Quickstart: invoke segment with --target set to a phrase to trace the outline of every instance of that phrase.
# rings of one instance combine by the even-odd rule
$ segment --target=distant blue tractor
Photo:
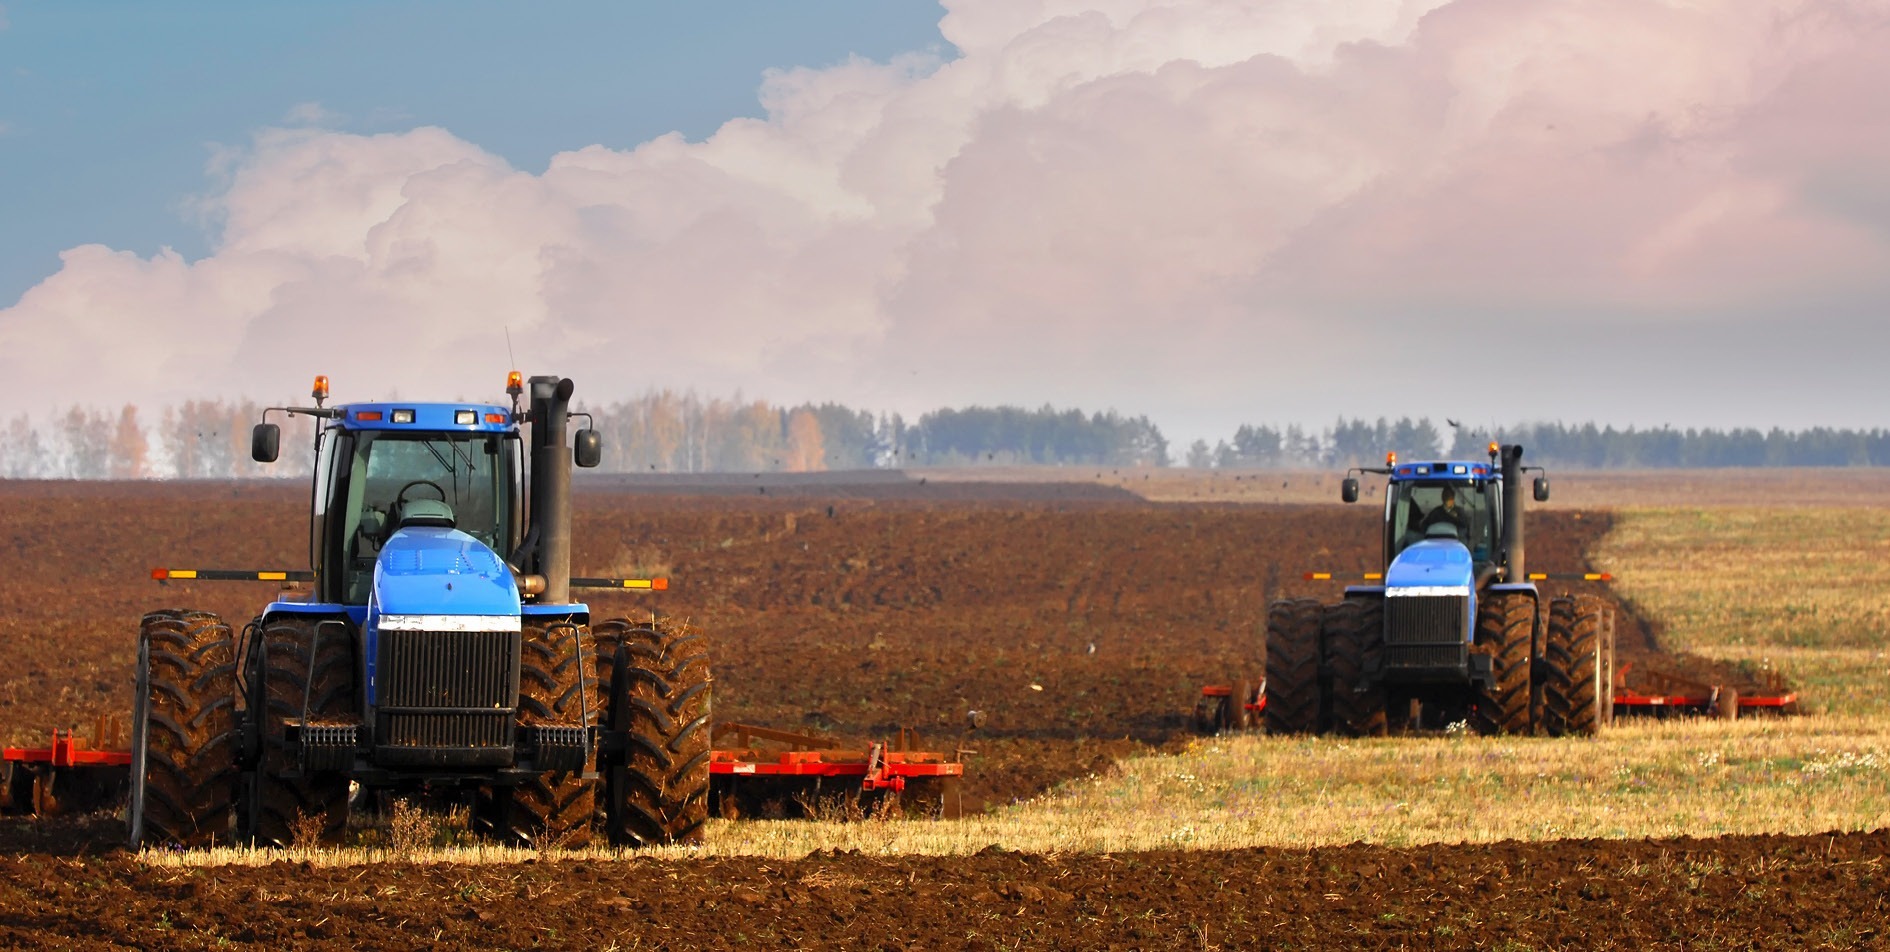
[[[1463,722],[1483,734],[1594,734],[1610,714],[1613,614],[1602,600],[1588,595],[1544,600],[1534,582],[1556,576],[1528,574],[1525,566],[1522,446],[1492,444],[1489,461],[1422,461],[1354,469],[1343,482],[1343,500],[1358,501],[1358,472],[1387,476],[1383,530],[1384,568],[1347,587],[1343,601],[1329,605],[1314,599],[1286,599],[1269,606],[1264,714],[1268,730],[1278,733],[1334,732],[1356,737]],[[1533,497],[1545,502],[1550,494],[1546,477],[1537,476]]]
[[[597,821],[613,843],[632,846],[699,839],[708,809],[711,676],[704,639],[686,626],[613,620],[592,623],[588,606],[569,597],[573,585],[662,589],[664,580],[571,578],[571,465],[596,466],[602,450],[595,430],[578,430],[574,446],[565,440],[572,381],[551,376],[530,379],[528,411],[519,405],[526,384],[514,372],[507,381],[513,406],[392,402],[325,407],[327,378],[317,378],[314,407],[276,409],[317,419],[308,571],[158,571],[160,578],[258,579],[311,584],[268,605],[238,633],[214,614],[170,609],[145,616],[140,637],[133,726],[130,837],[133,845],[205,846],[227,838],[270,846],[336,841],[345,830],[351,796],[380,791],[470,800],[476,824],[503,840],[588,843]],[[262,463],[277,459],[281,430],[265,421],[253,433],[252,456]]]

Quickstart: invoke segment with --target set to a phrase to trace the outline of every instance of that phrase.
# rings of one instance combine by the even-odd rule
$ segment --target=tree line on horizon
[[[1233,436],[1210,447],[1204,439],[1193,442],[1185,454],[1185,464],[1197,468],[1294,468],[1378,465],[1390,451],[1405,459],[1475,459],[1486,456],[1491,442],[1522,444],[1529,462],[1579,469],[1842,467],[1890,465],[1890,430],[1817,427],[1803,430],[1740,428],[1618,428],[1594,424],[1534,423],[1495,428],[1451,426],[1448,438],[1428,418],[1368,421],[1341,417],[1327,429],[1313,434],[1298,426],[1242,425]]]
[[[1148,417],[1070,409],[975,406],[934,410],[909,423],[898,413],[877,413],[833,403],[780,406],[764,401],[656,389],[626,400],[580,408],[604,437],[604,473],[793,472],[907,467],[1042,466],[1162,467],[1171,465],[1168,440]],[[1211,446],[1203,439],[1190,444],[1179,463],[1196,468],[1327,468],[1377,464],[1389,450],[1405,458],[1480,458],[1491,441],[1524,443],[1531,462],[1584,469],[1890,466],[1890,431],[1817,428],[1802,430],[1624,428],[1587,424],[1539,423],[1500,428],[1438,427],[1428,418],[1339,419],[1324,429],[1248,424]],[[21,413],[0,427],[0,479],[210,479],[306,476],[312,469],[312,420],[271,415],[283,426],[281,458],[273,465],[255,464],[249,457],[250,426],[262,419],[262,406],[252,401],[192,400],[148,414],[132,404],[113,411],[75,405],[41,420]]]
[[[1108,412],[1008,407],[940,409],[909,422],[897,413],[875,413],[834,403],[780,406],[761,401],[655,389],[622,402],[575,407],[603,437],[602,473],[798,472],[927,466],[1006,465],[1168,466],[1167,443],[1151,420]],[[193,400],[150,414],[131,404],[112,412],[76,405],[41,420],[20,413],[0,428],[0,479],[209,479],[308,476],[313,466],[311,418],[273,414],[269,418],[283,426],[280,458],[275,464],[256,464],[249,457],[250,428],[262,419],[263,406],[252,401]]]

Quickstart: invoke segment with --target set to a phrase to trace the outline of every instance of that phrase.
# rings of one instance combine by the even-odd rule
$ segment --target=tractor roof
[[[338,425],[353,430],[406,431],[455,431],[471,433],[512,433],[517,431],[510,408],[480,403],[438,403],[376,402],[348,404],[336,407]]]
[[[1414,481],[1428,481],[1441,479],[1459,481],[1484,481],[1500,478],[1500,471],[1487,461],[1444,461],[1421,461],[1400,463],[1393,467],[1390,476],[1391,482]]]

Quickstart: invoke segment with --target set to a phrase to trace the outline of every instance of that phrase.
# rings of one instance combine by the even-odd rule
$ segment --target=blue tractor
[[[1522,446],[1491,444],[1488,461],[1419,461],[1353,469],[1341,485],[1345,503],[1359,500],[1358,472],[1386,476],[1382,571],[1364,574],[1337,605],[1304,598],[1276,601],[1268,611],[1264,719],[1270,732],[1376,736],[1388,732],[1463,723],[1484,734],[1594,734],[1610,714],[1613,614],[1601,599],[1587,595],[1545,599],[1535,582],[1567,576],[1528,573],[1525,562]],[[1537,502],[1549,499],[1548,478],[1538,474],[1532,491]]]
[[[327,378],[316,378],[314,406],[271,409],[316,418],[309,571],[158,570],[161,578],[272,580],[295,585],[238,631],[213,613],[169,609],[144,616],[138,647],[129,818],[132,845],[204,846],[228,839],[268,846],[335,842],[345,831],[351,804],[379,791],[470,801],[475,824],[504,840],[579,845],[600,825],[612,843],[632,846],[697,840],[706,819],[710,769],[710,669],[704,638],[686,625],[591,619],[589,607],[571,598],[572,586],[662,589],[664,580],[571,578],[571,465],[597,466],[601,441],[588,427],[566,441],[572,381],[548,375],[524,382],[515,371],[506,381],[512,404],[391,402],[326,406]],[[266,413],[252,436],[252,457],[263,463],[277,459],[281,432]]]

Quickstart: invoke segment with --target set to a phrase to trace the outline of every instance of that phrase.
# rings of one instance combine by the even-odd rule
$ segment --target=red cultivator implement
[[[102,716],[95,724],[90,742],[77,736],[72,729],[54,729],[49,746],[40,748],[0,747],[0,813],[42,815],[88,811],[116,805],[128,789],[131,754],[127,749],[123,721]],[[94,744],[111,749],[94,749]]]
[[[1243,730],[1261,725],[1266,705],[1265,680],[1260,681],[1257,686],[1251,681],[1235,678],[1231,684],[1204,686],[1193,712],[1192,723],[1197,732],[1209,735],[1232,730]]]
[[[865,751],[835,748],[835,739],[821,735],[791,733],[736,722],[716,726],[713,736],[716,747],[711,756],[711,811],[725,817],[752,816],[773,817],[826,814],[837,803],[841,812],[871,812],[893,796],[902,813],[940,816],[952,805],[947,802],[965,765],[941,753],[915,751],[921,740],[916,730],[900,729],[896,743],[874,742]]]
[[[1767,672],[1761,676],[1759,690],[1742,693],[1737,687],[1713,685],[1654,670],[1644,670],[1637,679],[1642,690],[1628,688],[1627,676],[1634,664],[1626,663],[1614,672],[1612,698],[1614,716],[1666,716],[1670,714],[1708,715],[1731,721],[1743,713],[1792,713],[1796,711],[1798,697],[1776,673]]]
[[[946,809],[946,798],[965,769],[963,763],[944,754],[914,750],[920,741],[917,731],[902,728],[895,742],[874,742],[864,750],[840,748],[832,737],[786,732],[732,722],[715,727],[714,744],[733,746],[711,751],[711,799],[722,816],[776,817],[817,813],[866,813],[895,796],[902,812],[937,815]],[[43,817],[117,807],[127,792],[132,757],[122,720],[100,717],[89,740],[68,729],[55,729],[49,747],[0,747],[0,812]]]

